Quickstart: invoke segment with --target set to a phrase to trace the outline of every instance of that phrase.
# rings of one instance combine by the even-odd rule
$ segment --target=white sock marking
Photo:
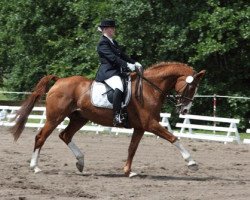
[[[178,142],[180,141],[175,141],[177,142],[173,143],[180,151],[182,156],[185,160],[186,161],[188,162],[188,166],[196,164],[194,160],[192,158],[189,152],[185,149],[181,143]]]
[[[83,154],[80,150],[74,143],[72,140],[68,145],[68,146],[71,150],[75,156],[78,160],[81,159],[83,159],[84,155]]]
[[[30,166],[33,170],[37,165],[38,163],[39,153],[39,149],[36,149],[32,154],[31,163],[30,161]]]

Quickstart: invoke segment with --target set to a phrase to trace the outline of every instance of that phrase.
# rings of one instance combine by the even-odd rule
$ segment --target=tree
[[[159,0],[101,0],[97,1],[85,0],[63,0],[59,1],[47,0],[42,1],[38,0],[1,0],[0,5],[0,23],[1,27],[0,34],[0,87],[3,86],[12,91],[30,91],[40,78],[47,74],[54,74],[61,77],[76,75],[82,75],[94,78],[99,63],[96,51],[96,46],[100,35],[97,31],[97,26],[103,18],[114,18],[118,24],[117,33],[117,39],[126,49],[127,53],[147,67],[157,62],[164,61],[177,61],[187,63],[192,66],[198,71],[205,68],[208,72],[199,89],[199,94],[213,94],[241,96],[249,96],[250,92],[249,87],[250,72],[249,67],[250,7],[242,0],[236,1],[219,1],[215,0],[197,1],[192,0],[186,1],[177,0],[173,1]],[[223,117],[229,109],[233,115],[244,116],[246,123],[249,116],[249,101],[230,100],[223,102],[218,114]],[[195,101],[195,108],[192,112],[212,114],[203,105],[207,100]]]

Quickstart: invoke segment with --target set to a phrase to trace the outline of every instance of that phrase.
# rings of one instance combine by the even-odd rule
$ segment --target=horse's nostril
[[[182,112],[182,114],[185,114],[183,115],[187,114],[188,110],[186,109],[185,108]]]

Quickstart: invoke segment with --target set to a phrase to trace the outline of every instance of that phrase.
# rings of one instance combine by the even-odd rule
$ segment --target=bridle
[[[179,102],[183,102],[184,98],[185,99],[191,102],[193,101],[193,97],[192,99],[188,97],[188,91],[189,87],[194,85],[196,89],[198,84],[196,80],[192,77],[196,75],[191,76],[187,76],[186,80],[186,84],[185,84],[177,91],[175,92],[179,93],[184,87],[184,89],[181,95],[172,94],[170,91],[164,91],[161,89],[156,85],[145,77],[143,75],[143,69],[137,68],[136,69],[137,77],[138,77],[136,81],[136,98],[141,102],[143,102],[142,95],[142,79],[146,81],[150,86],[156,90],[165,97],[165,99],[169,101],[175,105],[177,107],[179,107],[183,105],[183,103],[177,103]]]
[[[188,92],[190,87],[194,86],[196,91],[197,89],[198,83],[194,78],[195,75],[191,76],[187,76],[185,83],[186,82],[178,91],[175,92],[180,93],[180,91],[184,88],[183,92],[182,93],[179,98],[179,102],[181,103],[176,104],[176,108],[177,107],[183,106],[183,103],[182,103],[184,99],[190,101],[188,102],[193,102],[194,96],[196,92],[195,90],[193,97],[192,98],[188,97]]]

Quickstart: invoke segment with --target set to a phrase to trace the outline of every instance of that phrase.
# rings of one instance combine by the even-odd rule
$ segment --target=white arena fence
[[[238,131],[237,126],[240,120],[238,119],[227,118],[217,117],[202,116],[198,115],[192,115],[188,114],[186,115],[180,115],[179,117],[184,119],[182,123],[177,123],[176,126],[177,127],[181,128],[181,130],[177,132],[174,132],[175,135],[179,137],[184,137],[196,139],[212,140],[217,141],[226,142],[230,142],[237,141],[237,143],[241,143],[240,138]],[[213,131],[213,133],[219,131],[221,134],[209,134],[193,132],[193,129],[198,129],[199,131],[203,130],[204,131]],[[199,123],[202,121],[208,121],[214,123],[211,125],[203,125]],[[195,123],[191,123],[191,120],[196,121]],[[188,132],[185,132],[185,129],[188,129]]]
[[[46,108],[44,107],[34,107],[31,113],[28,117],[28,120],[24,127],[36,128],[39,130],[39,129],[43,127],[46,119]],[[17,111],[21,108],[17,106],[0,106],[0,126],[5,126],[9,127],[14,125],[15,123],[13,120]],[[101,132],[111,132],[116,134],[117,135],[120,133],[127,133],[132,134],[134,129],[116,128],[106,127],[92,123],[88,123],[79,130],[84,131],[92,131],[98,134]],[[162,121],[160,122],[163,126],[168,128],[169,131],[172,131],[168,119],[171,115],[167,113],[161,113],[161,115]],[[69,118],[66,117],[65,119],[57,128],[59,131],[67,127],[68,121],[69,123]],[[146,134],[151,135],[152,133],[147,132]]]
[[[196,115],[181,115],[178,117],[184,121],[181,123],[177,123],[174,132],[172,129],[169,122],[169,118],[171,117],[171,113],[160,113],[161,119],[160,123],[176,136],[180,138],[187,138],[203,140],[209,140],[223,142],[225,143],[230,142],[234,142],[241,143],[240,137],[238,132],[237,125],[240,120],[238,119],[215,117],[204,116]],[[31,113],[25,126],[26,127],[36,128],[39,129],[43,127],[46,119],[46,111],[45,107],[34,107]],[[113,127],[106,127],[92,123],[88,123],[79,130],[84,131],[91,131],[97,134],[104,132],[113,133],[117,135],[122,133],[129,134],[133,134],[133,129],[129,129]],[[12,121],[16,112],[21,108],[18,106],[0,106],[0,126],[12,126],[16,123]],[[69,120],[67,117],[57,128],[59,131],[63,129],[67,126]],[[202,125],[196,122],[205,121],[206,124],[210,122],[217,125]],[[242,143],[250,143],[250,139],[245,139]],[[146,132],[145,134],[149,135],[153,135],[152,133]],[[193,129],[197,129],[200,131],[193,131]],[[222,126],[217,124],[222,123]],[[249,128],[246,132],[249,133]],[[211,132],[208,134],[206,133]]]
[[[244,138],[243,143],[248,144],[250,144],[250,139],[245,139]],[[250,133],[250,129],[249,127],[246,131],[246,133]],[[250,119],[249,122],[250,124]]]

